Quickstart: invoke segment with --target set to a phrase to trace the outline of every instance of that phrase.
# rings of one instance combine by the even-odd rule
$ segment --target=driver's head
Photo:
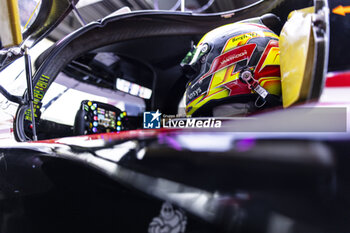
[[[219,27],[207,33],[191,51],[186,55],[181,64],[186,75],[190,80],[187,85],[186,92],[186,114],[195,116],[200,115],[236,115],[248,113],[255,111],[263,106],[269,105],[257,92],[242,79],[242,73],[250,74],[253,79],[271,95],[281,96],[281,91],[279,51],[278,43],[279,37],[273,32],[265,26],[261,24],[245,23],[235,23]]]

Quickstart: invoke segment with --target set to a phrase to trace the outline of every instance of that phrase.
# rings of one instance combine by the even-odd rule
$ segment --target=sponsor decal
[[[250,32],[252,33],[248,33],[232,38],[231,42],[232,41],[233,42],[240,41],[246,39],[248,39],[253,38],[258,36],[259,35],[255,32]]]
[[[187,95],[188,101],[190,101],[194,98],[198,96],[198,95],[202,93],[202,90],[199,86],[198,88]]]
[[[242,57],[247,55],[248,54],[247,50],[244,50],[244,51],[240,53],[227,58],[221,61],[220,60],[220,64],[221,66],[225,66],[231,62],[236,60]]]
[[[187,217],[184,212],[180,209],[176,209],[171,203],[167,202],[164,202],[161,208],[160,215],[152,219],[151,223],[149,225],[148,229],[148,233],[184,233],[186,229],[187,219]]]
[[[224,53],[214,59],[213,63],[212,63],[209,71],[202,77],[201,77],[199,81],[200,81],[213,74],[220,70],[225,68],[229,66],[244,60],[248,60],[249,61],[256,47],[256,44],[246,44],[248,45],[241,46]]]
[[[34,110],[34,114],[35,118],[38,117],[37,110],[38,109],[40,109],[41,105],[41,100],[42,100],[49,85],[48,82],[49,84],[50,77],[43,75],[39,78],[39,79],[34,88],[33,89],[34,100],[33,102]],[[25,113],[25,120],[32,121],[31,109],[27,109]]]

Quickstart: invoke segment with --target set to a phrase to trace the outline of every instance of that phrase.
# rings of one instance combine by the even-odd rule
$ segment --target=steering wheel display
[[[76,135],[89,134],[105,133],[114,132],[119,132],[126,129],[124,128],[127,114],[114,106],[107,104],[88,100],[84,100],[81,104],[80,108],[75,117],[74,132]]]

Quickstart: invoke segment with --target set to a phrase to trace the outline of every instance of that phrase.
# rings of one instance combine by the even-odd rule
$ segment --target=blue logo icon
[[[144,112],[143,124],[143,128],[148,129],[159,129],[161,125],[161,118],[160,120],[161,112],[160,114],[158,109],[156,112]]]

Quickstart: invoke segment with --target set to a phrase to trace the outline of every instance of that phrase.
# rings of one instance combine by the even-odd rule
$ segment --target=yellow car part
[[[290,14],[289,19],[284,26],[280,36],[280,57],[281,79],[283,107],[288,107],[294,104],[305,101],[308,96],[310,88],[312,76],[312,72],[314,61],[315,48],[314,39],[312,31],[312,13],[314,12],[314,8],[312,7],[301,10],[295,11]]]
[[[8,47],[16,45],[19,45],[22,41],[22,37],[21,30],[19,13],[17,0],[0,0],[0,29],[1,27],[0,33],[0,37],[2,44],[3,47]]]

